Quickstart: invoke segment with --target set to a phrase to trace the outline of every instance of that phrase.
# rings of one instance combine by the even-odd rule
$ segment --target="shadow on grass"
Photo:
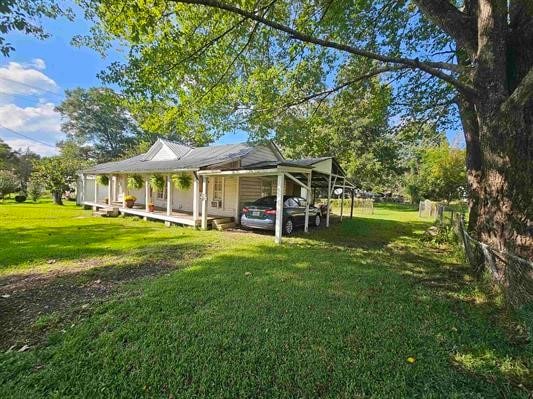
[[[516,387],[517,382],[528,383],[524,365],[529,353],[523,346],[510,346],[483,306],[460,299],[472,288],[457,276],[455,285],[426,285],[422,280],[452,269],[451,260],[439,253],[425,255],[426,249],[413,247],[415,255],[404,256],[408,252],[349,246],[340,251],[337,244],[317,246],[313,238],[281,246],[265,243],[230,248],[197,260],[189,268],[142,285],[143,296],[131,296],[105,304],[64,334],[52,335],[49,347],[28,357],[10,355],[9,367],[0,372],[1,389],[42,396],[51,390],[59,396],[144,396],[279,397],[411,397],[423,394],[433,397],[469,397],[528,396],[525,391]],[[397,241],[411,230],[399,233],[392,227],[385,241]],[[350,241],[364,240],[361,231],[348,228],[355,235],[346,237]],[[330,229],[332,234],[342,233],[343,225]],[[408,356],[417,359],[413,364],[406,362]],[[136,292],[141,285],[132,285],[131,292]]]

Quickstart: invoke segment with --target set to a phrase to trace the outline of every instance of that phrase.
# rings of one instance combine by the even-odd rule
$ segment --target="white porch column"
[[[327,206],[326,223],[326,227],[329,227],[330,223],[330,214],[331,196],[331,175],[330,173],[328,180],[328,189]]]
[[[95,175],[94,178],[94,203],[98,203],[98,175]]]
[[[82,191],[80,194],[80,198],[81,202],[85,202],[86,200],[86,190],[87,184],[86,186],[87,179],[85,174],[82,174]]]
[[[240,180],[239,176],[235,176],[236,181],[236,185],[235,183],[236,189],[236,193],[235,198],[236,196],[235,205],[235,223],[240,224],[239,216],[241,210],[239,206],[240,200]]]
[[[123,195],[122,206],[124,208],[126,208],[126,197],[128,194],[128,177],[125,173],[123,176],[123,188],[122,197]]]
[[[145,178],[145,211],[149,212],[149,208],[148,205],[150,201],[150,181],[148,176],[146,177]]]
[[[199,217],[199,178],[197,174],[193,173],[193,219],[196,223]]]
[[[279,173],[277,179],[277,188],[276,209],[275,232],[275,242],[280,245],[282,241],[283,217],[283,200],[285,184],[284,173]]]
[[[108,189],[107,191],[108,205],[111,205],[112,201],[112,191],[113,177],[114,176],[110,175],[108,177]]]
[[[344,196],[346,181],[346,180],[347,179],[343,178],[342,192],[341,197],[341,203],[340,218],[341,223],[343,219],[343,212]]]
[[[170,216],[172,212],[172,180],[171,175],[168,175],[167,178],[167,207],[166,212],[167,216]]]
[[[207,211],[208,193],[207,191],[208,187],[207,180],[207,176],[203,176],[202,179],[202,197],[201,195],[202,203],[201,228],[203,230],[207,230]]]
[[[308,233],[309,229],[309,210],[311,198],[311,178],[312,172],[309,172],[308,176],[307,181],[306,198],[305,222],[304,227],[304,232]]]

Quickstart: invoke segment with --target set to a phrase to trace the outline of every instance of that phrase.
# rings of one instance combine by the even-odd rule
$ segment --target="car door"
[[[290,217],[295,225],[299,225],[299,217],[298,213],[299,209],[299,205],[297,201],[296,201],[294,197],[290,197],[285,200],[284,205],[284,212],[286,215],[286,217]]]

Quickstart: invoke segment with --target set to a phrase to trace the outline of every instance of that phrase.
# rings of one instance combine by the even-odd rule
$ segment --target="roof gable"
[[[146,161],[159,161],[177,159],[181,158],[192,150],[193,148],[177,143],[162,139],[158,139],[152,146],[144,155],[143,160]]]

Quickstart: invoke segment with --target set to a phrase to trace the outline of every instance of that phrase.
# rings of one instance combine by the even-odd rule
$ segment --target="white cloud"
[[[54,133],[56,134],[60,132],[60,115],[54,110],[55,104],[48,102],[39,104],[34,107],[20,107],[14,104],[10,104],[0,105],[0,125],[9,129],[24,133],[28,132],[43,133]]]
[[[23,64],[15,62],[10,62],[6,65],[0,67],[0,90],[3,94],[14,95],[42,94],[48,91],[59,92],[59,87],[54,80],[50,78],[41,71],[46,67],[45,63],[42,59],[36,58],[29,64]]]
[[[6,139],[4,140],[12,149],[17,150],[21,149],[24,150],[29,147],[31,151],[32,151],[42,156],[46,156],[57,155],[58,151],[57,147],[52,147],[29,140],[20,138],[22,139]]]

